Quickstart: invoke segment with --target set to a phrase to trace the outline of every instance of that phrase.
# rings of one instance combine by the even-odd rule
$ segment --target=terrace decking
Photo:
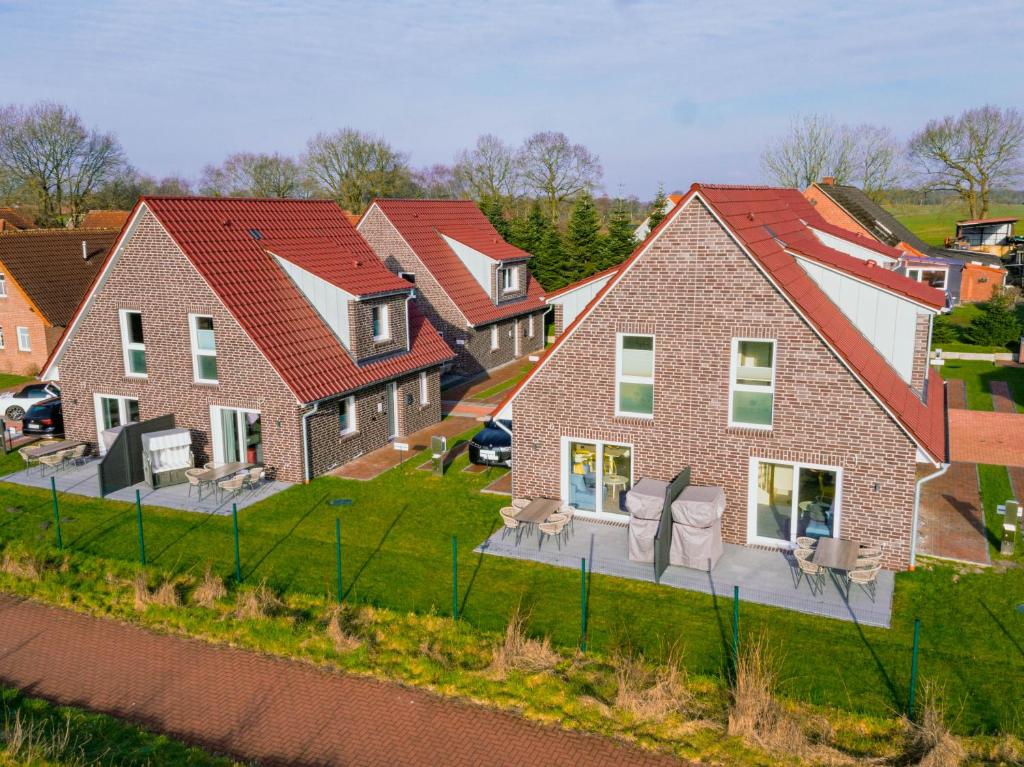
[[[141,500],[144,505],[219,515],[230,515],[233,502],[241,510],[289,487],[290,483],[278,481],[268,481],[255,490],[246,490],[233,497],[225,493],[223,501],[219,500],[219,493],[207,490],[200,502],[196,489],[189,496],[189,484],[183,484],[154,489],[143,482],[108,494],[107,499],[134,503],[136,489],[140,491]],[[51,477],[55,479],[58,492],[97,498],[101,496],[97,469],[98,459],[93,459],[80,466],[42,475],[37,467],[5,476],[2,481],[31,487],[50,489]]]
[[[661,585],[709,594],[722,598],[732,599],[734,585],[740,587],[740,600],[884,628],[890,628],[894,574],[884,570],[879,573],[875,602],[855,585],[848,599],[832,578],[827,578],[821,594],[812,595],[806,579],[795,589],[792,560],[786,553],[726,544],[724,554],[711,573],[670,565],[661,579]],[[523,538],[517,546],[514,534],[503,538],[501,529],[477,547],[476,552],[570,568],[579,569],[581,558],[586,558],[590,572],[643,581],[654,582],[653,566],[628,560],[627,529],[624,525],[594,522],[576,517],[575,531],[559,549],[554,539],[547,539],[539,549],[537,534]]]

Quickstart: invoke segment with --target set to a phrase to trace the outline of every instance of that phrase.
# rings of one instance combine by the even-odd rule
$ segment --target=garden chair
[[[870,599],[874,604],[876,595],[876,584],[878,575],[881,569],[881,563],[876,563],[871,566],[852,570],[847,575],[849,585],[856,584],[869,595]],[[847,597],[849,597],[849,586],[848,591]]]
[[[184,474],[189,484],[189,495],[190,497],[193,487],[197,489],[198,494],[200,501],[202,494],[202,488],[205,483],[200,477],[207,471],[201,468],[192,468],[185,470]]]
[[[205,463],[203,468],[207,470],[215,468],[216,464],[217,463],[210,461],[212,462],[207,462]]]
[[[504,527],[502,535],[503,540],[513,530],[516,536],[516,542],[518,545],[522,532],[519,521],[515,518],[520,509],[510,506],[501,508],[499,511]]]
[[[220,499],[223,503],[225,493],[230,493],[231,498],[237,495],[242,491],[244,483],[246,479],[246,475],[237,475],[228,479],[220,481],[217,486],[220,492]]]
[[[518,511],[525,508],[532,502],[531,499],[518,498],[512,500],[511,503],[512,507]]]
[[[564,516],[567,520],[567,530],[574,532],[574,523],[575,509],[567,504],[563,504],[559,509],[557,515]],[[547,521],[551,521],[550,517]]]
[[[87,445],[82,444],[77,446],[69,451],[68,452],[67,462],[77,466],[85,463],[85,457],[88,449]]]
[[[264,467],[256,467],[248,470],[249,471],[244,475],[244,484],[251,490],[255,491],[260,487],[266,477],[266,473]]]
[[[538,548],[542,548],[541,547],[545,538],[550,537],[555,538],[559,551],[560,549],[562,536],[564,532],[567,521],[564,517],[556,520],[543,522],[537,525],[540,533],[538,544]],[[561,515],[555,514],[548,518],[550,520],[555,517],[560,517]]]
[[[24,462],[25,466],[25,470],[28,471],[33,463],[38,464],[38,460],[36,457],[28,455],[26,451],[30,448],[22,448],[18,451],[20,456]]]
[[[63,450],[58,452],[38,457],[38,462],[41,468],[41,475],[46,476],[46,468],[51,468],[55,473],[63,467],[68,455],[69,451]]]
[[[825,575],[825,568],[813,563],[810,559],[814,552],[812,549],[796,549],[793,553],[797,566],[795,584],[797,590],[802,579],[807,578],[813,596],[819,593],[824,589]]]
[[[798,549],[813,550],[817,544],[817,539],[809,536],[799,536],[794,540]]]
[[[881,547],[875,545],[863,544],[859,546],[858,558],[871,558],[880,559],[883,553]]]

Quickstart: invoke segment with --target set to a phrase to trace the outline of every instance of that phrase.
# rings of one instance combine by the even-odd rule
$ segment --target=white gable
[[[350,349],[349,302],[355,300],[354,296],[310,272],[281,257],[274,255],[275,259],[301,292],[339,339],[346,349]]]
[[[911,382],[914,365],[914,343],[918,314],[933,315],[932,311],[901,297],[839,271],[831,269],[811,260],[797,256],[797,261],[816,283],[907,383]]]
[[[890,267],[896,260],[871,249],[841,237],[824,232],[810,226],[811,231],[823,245],[856,258],[862,261],[874,261],[885,267]]]
[[[441,236],[466,267],[474,278],[488,295],[492,294],[491,277],[491,267],[494,262],[490,257],[441,233]]]
[[[602,277],[591,281],[572,290],[566,291],[557,296],[547,299],[546,303],[550,305],[557,305],[562,307],[562,326],[563,330],[569,326],[589,303],[614,275],[613,272]]]

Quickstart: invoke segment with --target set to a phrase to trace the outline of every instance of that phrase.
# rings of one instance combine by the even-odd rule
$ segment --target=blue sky
[[[117,133],[133,163],[147,173],[197,176],[202,166],[239,150],[299,153],[314,132],[348,126],[382,134],[420,165],[451,161],[454,153],[488,131],[516,144],[535,130],[560,129],[602,157],[605,191],[651,197],[658,182],[684,189],[694,180],[737,183],[761,180],[757,157],[766,139],[782,131],[795,113],[826,112],[845,122],[880,122],[904,137],[928,119],[986,103],[1018,105],[1024,102],[1024,45],[1024,19],[1018,0],[836,3],[615,0],[611,2],[347,2],[256,0],[50,0],[0,0],[0,92],[8,102],[61,101],[79,111],[88,123]]]

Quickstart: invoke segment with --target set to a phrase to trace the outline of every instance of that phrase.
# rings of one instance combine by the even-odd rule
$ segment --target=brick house
[[[543,291],[526,266],[531,255],[505,242],[473,201],[460,200],[427,200],[376,199],[361,218],[357,227],[389,270],[416,284],[418,301],[428,318],[456,354],[453,371],[467,378],[544,348]]]
[[[944,387],[927,360],[932,318],[944,304],[942,292],[826,245],[810,226],[829,226],[797,190],[697,185],[622,266],[496,410],[493,417],[513,419],[513,491],[515,496],[560,498],[588,514],[624,525],[623,494],[640,477],[669,480],[686,465],[692,467],[694,484],[724,487],[727,499],[722,536],[731,543],[788,547],[798,535],[832,535],[881,544],[887,568],[905,568],[913,563],[918,464],[941,465],[946,459]]]
[[[1007,274],[999,257],[992,254],[932,246],[922,240],[890,213],[856,186],[836,184],[833,178],[828,177],[811,185],[803,192],[820,216],[833,225],[896,249],[902,254],[899,263],[891,267],[915,280],[948,292],[951,304],[987,301],[995,287],[1005,284]]]
[[[339,208],[325,201],[143,197],[134,209],[109,258],[47,365],[46,374],[61,380],[67,436],[98,444],[105,428],[170,413],[191,432],[198,462],[244,460],[265,465],[285,481],[302,481],[440,420],[439,368],[453,355],[413,302],[413,287],[384,268]]]
[[[40,371],[57,343],[94,278],[101,268],[118,233],[118,229],[29,229],[22,231],[11,229],[0,232],[0,372],[34,375]]]

